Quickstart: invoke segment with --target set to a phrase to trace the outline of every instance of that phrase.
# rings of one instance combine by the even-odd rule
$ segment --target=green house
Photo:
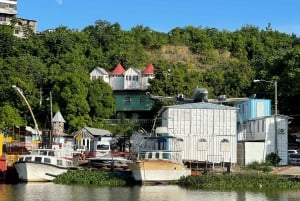
[[[152,118],[148,115],[151,115],[151,111],[154,104],[154,100],[151,99],[147,96],[145,91],[139,90],[124,90],[116,91],[115,89],[114,94],[116,102],[116,112],[119,113],[124,113],[129,118],[141,118],[145,119]]]

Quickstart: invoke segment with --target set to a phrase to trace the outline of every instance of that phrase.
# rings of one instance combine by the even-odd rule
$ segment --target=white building
[[[237,108],[227,106],[208,103],[193,103],[189,104],[183,104],[163,107],[161,111],[162,113],[162,126],[168,128],[174,135],[176,137],[183,139],[183,160],[188,161],[201,161],[205,162],[207,161],[215,163],[225,162],[233,164],[237,163]]]
[[[112,72],[108,73],[103,68],[97,67],[93,69],[90,73],[90,78],[91,80],[98,79],[102,79],[111,86],[113,90],[145,90],[148,88],[149,84],[149,79],[153,79],[154,77],[154,65],[150,64],[144,68],[146,69],[141,70],[133,67],[128,68],[127,70],[119,63],[113,70]]]
[[[255,161],[260,162],[264,162],[267,155],[271,153],[277,153],[281,160],[279,165],[288,165],[288,152],[287,154],[288,146],[288,116],[278,115],[276,116],[270,116],[260,117],[247,121],[244,126],[239,128],[239,134],[244,135],[239,139],[244,139],[239,141],[238,146],[238,163],[242,165],[246,165],[251,163]]]
[[[142,88],[141,83],[142,85],[141,81],[142,77],[141,76],[141,71],[135,68],[131,67],[132,68],[127,69],[124,74],[124,90],[125,90],[141,89]]]
[[[23,38],[23,37],[27,37],[24,35],[28,28],[32,30],[35,34],[37,30],[37,21],[33,20],[25,19],[21,18],[17,18],[17,0],[0,0],[0,25],[10,25],[14,24],[15,28],[14,33],[15,36]]]
[[[113,90],[124,90],[124,73],[126,72],[123,66],[119,63],[115,68],[109,75],[109,83]]]
[[[98,67],[94,68],[90,73],[90,79],[93,80],[98,79],[102,79],[104,82],[109,83],[109,75],[107,71],[104,68]]]

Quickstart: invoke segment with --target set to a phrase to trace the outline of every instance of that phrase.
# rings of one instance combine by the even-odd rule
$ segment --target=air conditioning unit
[[[286,134],[286,129],[282,128],[279,128],[278,130],[278,134]]]

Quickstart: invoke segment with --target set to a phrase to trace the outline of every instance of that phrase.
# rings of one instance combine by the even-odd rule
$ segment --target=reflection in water
[[[66,201],[95,201],[99,200],[104,201],[194,201],[198,200],[221,201],[228,201],[226,200],[237,201],[293,201],[300,200],[300,192],[295,191],[275,192],[262,193],[258,192],[240,192],[230,191],[226,192],[216,191],[189,190],[175,186],[169,185],[145,186],[123,187],[98,187],[76,186],[61,185],[50,183],[22,183],[14,185],[10,185],[0,184],[0,201],[24,201],[38,201],[36,200],[55,201],[59,200]]]

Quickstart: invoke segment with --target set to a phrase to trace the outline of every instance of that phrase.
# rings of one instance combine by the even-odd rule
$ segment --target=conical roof
[[[119,74],[124,74],[126,70],[125,70],[123,66],[119,63],[111,73],[112,75]]]
[[[149,64],[145,69],[143,72],[143,74],[154,74],[154,68],[153,64]]]
[[[52,119],[51,122],[61,122],[65,123],[66,122],[63,117],[61,113],[60,112],[59,110]]]

